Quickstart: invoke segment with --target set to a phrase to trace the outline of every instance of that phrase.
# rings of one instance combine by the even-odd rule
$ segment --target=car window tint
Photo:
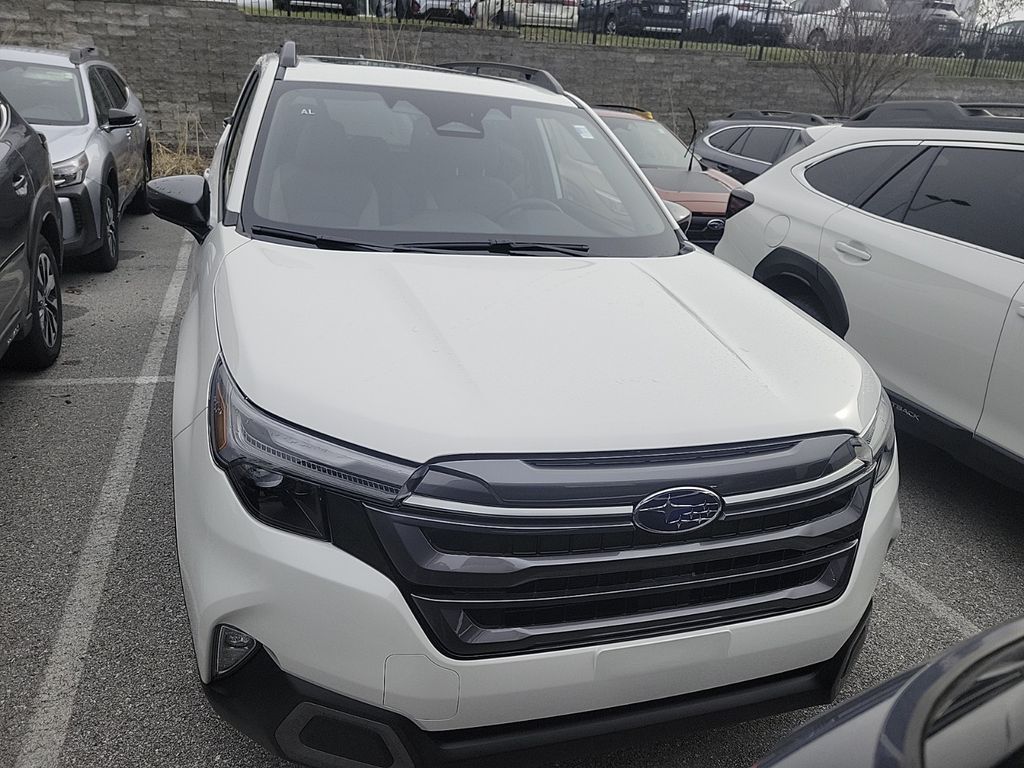
[[[112,100],[112,105],[116,108],[124,108],[127,104],[127,92],[123,85],[123,81],[118,78],[113,71],[106,68],[98,68],[97,71]]]
[[[854,202],[887,172],[906,163],[919,151],[919,147],[891,145],[854,149],[828,158],[806,169],[804,177],[811,186],[824,194],[846,203]]]
[[[747,129],[744,127],[734,127],[720,131],[709,137],[707,141],[711,146],[724,151],[730,151],[731,148]]]
[[[905,217],[906,224],[1015,256],[1021,256],[1024,240],[1024,152],[1007,150],[945,147],[935,160],[915,196]]]
[[[90,70],[88,79],[95,106],[97,117],[97,121],[102,124],[106,122],[108,113],[113,106],[113,101],[101,79],[99,70],[95,68]]]
[[[765,162],[774,162],[791,138],[792,131],[787,129],[760,127],[754,127],[746,138],[741,148],[734,151],[742,156]]]
[[[859,207],[869,212],[896,221],[903,221],[912,200],[937,153],[934,149],[930,149],[921,152],[892,176]]]

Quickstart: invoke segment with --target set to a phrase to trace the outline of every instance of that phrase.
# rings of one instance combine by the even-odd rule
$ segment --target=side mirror
[[[680,228],[684,233],[687,231],[692,219],[692,214],[690,210],[684,206],[674,202],[668,201],[663,201],[672,217],[678,224]]]
[[[109,128],[124,128],[133,127],[138,121],[138,116],[131,112],[123,109],[112,108],[108,110],[106,125]]]
[[[211,229],[208,223],[210,211],[210,189],[204,177],[196,175],[183,175],[154,179],[147,184],[149,207],[157,217],[182,227],[192,234],[201,244]]]

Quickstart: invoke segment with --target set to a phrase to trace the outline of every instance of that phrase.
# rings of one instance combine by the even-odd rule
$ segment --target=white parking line
[[[49,768],[57,763],[67,734],[97,613],[107,577],[121,520],[138,461],[161,366],[171,333],[191,249],[191,241],[187,239],[182,245],[139,376],[131,379],[134,388],[78,561],[74,582],[66,601],[42,682],[36,695],[32,715],[15,768]]]
[[[980,628],[955,609],[948,605],[939,597],[921,585],[899,568],[888,562],[884,562],[882,568],[882,576],[907,594],[914,600],[926,608],[935,616],[957,630],[965,639],[980,633]]]
[[[172,383],[175,378],[171,375],[162,375],[160,376],[114,377],[51,378],[0,379],[0,389],[10,387],[33,388],[69,388],[83,386],[138,385]]]

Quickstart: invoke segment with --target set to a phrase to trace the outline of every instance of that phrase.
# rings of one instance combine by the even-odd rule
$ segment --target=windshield
[[[551,243],[594,256],[664,256],[680,252],[678,236],[650,193],[598,125],[582,109],[456,93],[392,88],[280,83],[274,88],[243,196],[242,222],[256,234],[277,230],[316,236],[321,246],[330,240],[379,245],[477,243]]]
[[[24,120],[32,124],[57,125],[86,125],[87,117],[82,90],[75,70],[67,67],[8,61],[0,61],[0,90]]]
[[[650,167],[686,168],[690,165],[689,148],[677,137],[658,121],[635,119],[624,117],[604,117],[603,119],[639,166]],[[693,164],[695,168],[700,169],[699,163],[695,160]]]

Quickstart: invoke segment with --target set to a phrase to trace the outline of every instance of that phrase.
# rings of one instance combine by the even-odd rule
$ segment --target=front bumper
[[[62,218],[65,256],[74,256],[91,252],[100,246],[100,225],[99,220],[100,202],[100,190],[98,185],[91,183],[88,179],[82,183],[57,189],[57,194]]]
[[[404,716],[329,691],[284,672],[263,649],[236,673],[203,687],[209,701],[220,717],[276,754],[300,763],[325,768],[350,768],[354,765],[408,767],[478,763],[490,766],[518,763],[531,753],[543,750],[545,760],[561,757],[574,757],[626,740],[667,738],[678,734],[680,727],[715,727],[784,711],[832,702],[845,675],[855,661],[868,631],[870,606],[848,639],[831,659],[793,671],[707,691],[583,714],[550,718],[509,726],[492,726],[450,731],[426,731]]]

